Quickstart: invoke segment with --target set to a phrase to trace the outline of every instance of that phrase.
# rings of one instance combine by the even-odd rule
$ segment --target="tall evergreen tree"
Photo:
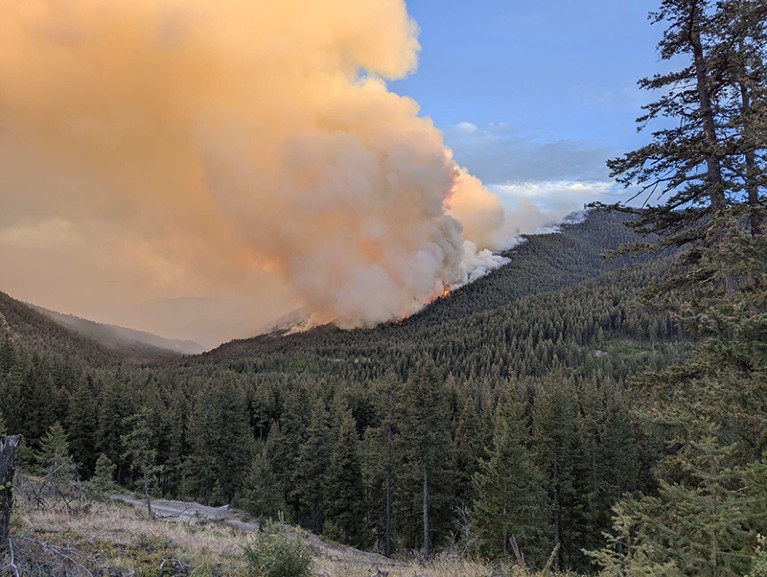
[[[393,372],[389,371],[384,378],[373,383],[371,392],[376,409],[377,421],[364,431],[363,472],[367,488],[367,506],[370,523],[378,535],[384,553],[387,557],[392,555],[395,537],[393,530],[393,500],[396,483],[396,469],[395,440],[399,433],[398,401],[400,394],[399,390],[401,386]]]
[[[365,487],[363,481],[360,454],[360,443],[356,428],[356,423],[345,402],[339,399],[336,403],[334,420],[337,439],[331,452],[330,459],[324,478],[325,486],[325,518],[340,531],[344,543],[359,547],[365,544],[364,529]]]
[[[68,426],[71,450],[77,461],[81,463],[83,477],[89,477],[93,472],[96,464],[97,456],[95,441],[98,428],[98,417],[95,386],[91,376],[79,380],[69,397],[68,408],[66,422]]]
[[[220,381],[209,381],[198,392],[189,418],[187,435],[190,449],[185,461],[184,489],[187,494],[206,503],[230,503],[236,494],[251,462],[251,453],[253,441],[249,426],[246,399],[243,391],[230,375],[223,375]]]
[[[52,480],[57,484],[66,484],[75,479],[77,475],[77,467],[70,453],[69,443],[67,433],[57,420],[49,429],[40,442],[40,449],[35,454],[35,461],[41,473]]]
[[[138,484],[141,488],[150,518],[154,517],[151,506],[151,490],[155,483],[155,478],[162,468],[157,462],[157,451],[156,432],[151,425],[150,413],[147,409],[143,410],[127,418],[126,423],[127,432],[122,438],[122,443],[125,451],[124,456],[130,467],[136,472]]]
[[[268,446],[260,442],[260,446],[255,449],[250,469],[243,483],[242,495],[239,501],[241,506],[249,513],[261,519],[277,519],[281,515],[286,516],[287,506],[284,499],[284,490],[280,482],[275,475],[268,457]],[[268,438],[272,439],[276,436],[276,432]]]
[[[326,486],[324,480],[334,442],[329,411],[326,406],[325,401],[320,394],[315,394],[311,404],[309,426],[306,432],[306,438],[298,451],[298,455],[292,474],[292,482],[297,500],[298,507],[295,520],[318,534],[322,533],[326,495],[325,490]]]
[[[536,447],[537,464],[545,476],[545,486],[549,494],[550,514],[551,548],[554,552],[553,565],[555,570],[565,567],[578,567],[582,565],[581,549],[588,525],[584,514],[588,495],[588,470],[583,441],[578,430],[577,394],[571,379],[565,378],[559,368],[546,377],[535,382],[535,393],[533,411],[533,442]]]
[[[726,268],[717,276],[699,264],[702,251],[718,246],[736,223],[726,214],[736,208],[751,218],[753,234],[760,234],[764,204],[766,131],[765,126],[765,33],[767,8],[761,0],[731,0],[714,3],[710,0],[663,0],[658,11],[652,15],[653,22],[667,24],[659,48],[662,59],[684,62],[682,69],[640,80],[642,88],[661,91],[661,98],[645,107],[646,114],[638,119],[641,126],[662,117],[674,118],[675,126],[654,131],[651,143],[608,162],[612,175],[627,186],[639,186],[646,206],[640,209],[629,207],[620,208],[640,215],[633,226],[639,230],[662,234],[660,246],[687,246],[680,262],[687,266],[670,281],[669,286],[718,282],[727,291],[736,290],[738,279]],[[666,197],[664,204],[651,204],[659,197]]]
[[[498,407],[495,418],[495,431],[489,458],[481,462],[479,470],[474,477],[475,490],[477,494],[472,519],[479,542],[480,551],[491,558],[506,557],[513,553],[512,543],[516,543],[520,551],[534,563],[545,558],[548,553],[549,506],[543,476],[535,464],[531,453],[527,447],[530,434],[525,422],[523,406],[514,398],[515,392],[511,391]]]
[[[616,506],[615,530],[609,546],[596,555],[606,568],[623,574],[721,576],[744,574],[749,568],[759,532],[765,532],[764,482],[753,484],[763,470],[767,393],[764,387],[767,346],[767,249],[761,224],[764,201],[765,99],[764,82],[767,5],[762,1],[665,0],[655,20],[668,24],[661,44],[662,56],[680,56],[690,64],[678,73],[658,77],[648,87],[677,86],[650,108],[650,119],[661,113],[680,121],[679,128],[657,132],[655,142],[612,163],[613,170],[650,188],[663,184],[675,194],[662,206],[641,211],[639,224],[665,235],[663,244],[689,244],[679,274],[653,292],[684,328],[699,339],[694,355],[687,362],[658,373],[648,373],[639,384],[652,393],[640,409],[648,421],[665,432],[671,449],[655,469],[659,494],[628,499]]]
[[[456,497],[460,504],[468,507],[473,501],[476,494],[475,487],[473,480],[475,473],[480,469],[480,461],[484,457],[489,444],[485,429],[477,409],[477,405],[472,395],[467,395],[463,400],[462,407],[456,420],[454,436],[455,442]]]
[[[396,449],[400,460],[401,476],[399,495],[403,514],[413,519],[413,514],[420,513],[421,543],[424,556],[429,557],[432,552],[432,545],[436,528],[444,530],[449,526],[452,512],[452,488],[454,473],[451,469],[453,446],[451,435],[451,415],[444,383],[431,359],[422,361],[402,390],[401,428]],[[411,542],[416,542],[413,522],[401,526],[410,530]]]

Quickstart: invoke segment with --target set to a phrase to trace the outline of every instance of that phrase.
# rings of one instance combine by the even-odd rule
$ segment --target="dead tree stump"
[[[13,479],[15,471],[16,459],[21,439],[20,435],[5,435],[0,438],[0,553],[4,553],[7,549],[8,545],[8,538],[9,526],[12,509],[13,497],[12,493]]]

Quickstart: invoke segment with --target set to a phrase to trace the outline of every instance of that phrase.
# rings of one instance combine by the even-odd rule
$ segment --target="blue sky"
[[[636,133],[634,120],[651,96],[638,89],[636,81],[661,69],[656,47],[663,26],[651,24],[646,16],[659,4],[654,0],[476,0],[472,1],[410,0],[407,8],[420,27],[421,56],[417,73],[389,85],[393,91],[415,98],[421,106],[421,115],[432,117],[458,161],[498,193],[513,211],[523,198],[558,217],[564,211],[577,209],[590,200],[616,196],[622,189],[610,184],[604,161],[645,143],[648,135]]]

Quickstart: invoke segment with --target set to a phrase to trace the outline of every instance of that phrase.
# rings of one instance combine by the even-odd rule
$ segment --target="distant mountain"
[[[204,352],[207,347],[190,340],[183,340],[169,339],[150,333],[119,326],[99,323],[68,314],[64,314],[34,305],[29,305],[57,323],[98,342],[104,346],[113,350],[152,353],[164,353],[168,351],[184,355],[192,355]]]
[[[82,367],[98,368],[116,365],[123,360],[119,353],[104,346],[94,340],[81,335],[55,322],[32,307],[0,291],[0,342],[9,341],[16,347],[28,353],[33,354],[45,359],[58,360],[76,364]]]
[[[85,368],[104,368],[126,363],[135,364],[148,364],[175,359],[181,356],[183,351],[200,352],[204,348],[194,342],[172,341],[137,331],[104,325],[47,310],[19,301],[0,291],[0,343],[7,340],[20,349],[45,359],[62,361]]]

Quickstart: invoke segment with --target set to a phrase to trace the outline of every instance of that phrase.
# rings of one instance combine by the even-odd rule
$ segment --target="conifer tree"
[[[481,461],[478,472],[473,476],[477,498],[474,504],[472,521],[478,538],[480,551],[491,558],[507,557],[512,554],[512,542],[516,543],[522,553],[531,561],[539,561],[547,555],[549,518],[547,497],[543,476],[535,464],[527,446],[529,438],[522,406],[514,397],[512,390],[497,408],[492,446],[488,459]]]
[[[251,453],[253,442],[249,427],[246,399],[243,391],[230,375],[223,375],[220,381],[209,381],[199,390],[189,417],[187,435],[190,449],[184,463],[184,489],[187,494],[208,503],[229,503],[235,496],[251,462]]]
[[[446,529],[450,522],[453,502],[452,498],[453,472],[450,466],[454,449],[451,436],[451,416],[447,399],[447,391],[432,359],[424,359],[402,389],[400,433],[396,449],[400,460],[401,480],[399,498],[404,515],[420,514],[421,541],[423,556],[430,557],[432,550],[433,534],[436,528]],[[416,543],[415,524],[404,524],[403,528],[409,529],[412,542]]]
[[[561,368],[553,370],[551,374],[535,383],[535,393],[533,411],[533,442],[536,448],[536,458],[538,466],[545,476],[545,485],[548,491],[550,507],[550,548],[554,551],[553,566],[555,570],[565,567],[578,567],[581,563],[581,549],[587,524],[584,514],[588,491],[588,472],[582,440],[578,432],[577,394],[571,380],[563,377]]]
[[[469,506],[473,501],[476,493],[473,481],[474,475],[479,469],[481,459],[485,456],[486,448],[488,444],[473,395],[467,395],[463,401],[463,406],[456,420],[454,437],[455,441],[455,469],[457,474],[455,491],[458,502],[462,505]]]
[[[40,441],[40,448],[35,455],[35,460],[41,473],[58,485],[62,485],[73,481],[77,474],[77,468],[70,454],[67,433],[58,421],[51,426],[46,434]]]
[[[763,468],[767,392],[764,387],[767,325],[767,252],[761,222],[764,204],[765,146],[765,33],[767,5],[760,1],[664,0],[656,20],[668,24],[661,44],[662,56],[681,56],[688,64],[684,70],[655,78],[648,88],[676,87],[649,108],[649,120],[662,113],[679,120],[679,128],[657,132],[653,144],[625,156],[611,167],[627,181],[633,179],[648,187],[664,185],[674,195],[662,206],[641,211],[639,226],[664,234],[662,244],[689,245],[678,273],[652,293],[698,341],[693,357],[660,373],[648,373],[639,382],[640,391],[653,391],[640,411],[653,426],[664,431],[672,449],[655,469],[659,494],[627,499],[616,507],[615,528],[608,547],[596,554],[605,568],[629,574],[719,576],[742,574],[749,569],[758,534],[766,529],[763,502],[764,489],[751,481]]]
[[[293,486],[298,499],[299,507],[296,521],[318,534],[322,533],[326,494],[324,481],[334,441],[330,420],[330,414],[321,395],[316,394],[312,400],[309,425],[304,443],[300,446],[292,477]]]
[[[128,432],[122,438],[122,443],[125,451],[124,456],[130,467],[134,469],[137,474],[149,516],[153,519],[153,514],[151,506],[151,490],[155,483],[155,476],[163,469],[157,462],[156,432],[152,429],[149,412],[145,409],[125,419]]]
[[[345,402],[339,399],[336,403],[334,420],[337,439],[331,452],[328,466],[324,477],[325,487],[325,518],[332,523],[340,532],[344,543],[358,547],[364,545],[364,519],[365,493],[359,449],[360,442],[357,434],[355,421]]]
[[[387,557],[392,555],[395,538],[393,530],[393,500],[396,484],[396,467],[395,442],[398,435],[399,411],[398,401],[400,394],[399,390],[401,386],[393,372],[389,371],[382,379],[373,383],[371,392],[376,407],[377,421],[364,431],[363,471],[367,488],[367,508],[371,523],[378,534],[384,553]]]
[[[118,484],[127,483],[128,469],[125,462],[122,438],[127,432],[127,418],[135,412],[133,404],[128,396],[125,384],[119,376],[115,375],[104,376],[102,381],[97,384],[97,388],[100,392],[98,400],[98,430],[96,438],[96,446],[98,450],[106,455],[117,465],[116,476]]]
[[[98,418],[95,389],[91,376],[79,380],[69,397],[67,416],[66,421],[68,426],[70,447],[73,454],[82,467],[82,473],[85,478],[93,473],[97,457],[97,453],[95,445],[95,440],[98,428]]]
[[[100,494],[106,493],[117,488],[114,482],[114,475],[116,466],[107,456],[102,453],[97,459],[93,476],[88,483],[88,486],[96,492]]]
[[[285,500],[290,510],[291,517],[296,522],[300,515],[300,501],[293,482],[293,475],[296,470],[300,447],[305,441],[309,424],[309,413],[306,409],[310,402],[306,385],[302,382],[285,392],[283,402],[282,413],[277,423],[273,423],[269,434],[272,438],[268,439],[267,454],[271,466],[285,491]]]
[[[244,480],[242,493],[241,506],[249,513],[261,519],[276,519],[286,514],[287,508],[284,498],[284,490],[280,482],[277,478],[268,459],[268,447],[263,444],[254,451],[254,456],[248,473]]]

